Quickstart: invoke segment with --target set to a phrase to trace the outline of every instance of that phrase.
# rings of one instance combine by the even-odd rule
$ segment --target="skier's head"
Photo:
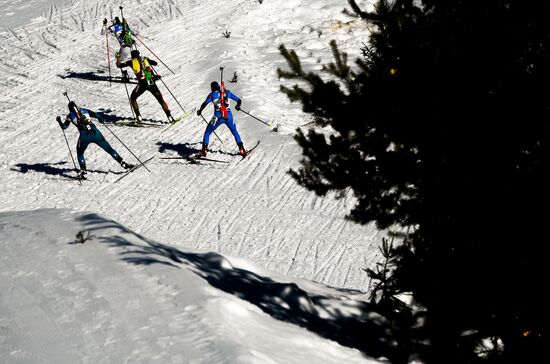
[[[77,107],[74,101],[70,101],[68,104],[69,111],[72,113],[78,114],[77,113]]]
[[[131,57],[132,59],[136,58],[140,58],[140,52],[137,50],[132,50],[131,53]]]
[[[214,91],[219,91],[220,89],[220,85],[217,83],[219,82],[213,81],[210,85],[212,93]]]

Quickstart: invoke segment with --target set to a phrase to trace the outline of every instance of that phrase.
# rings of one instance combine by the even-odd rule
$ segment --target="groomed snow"
[[[236,0],[219,7],[201,1],[153,0],[145,2],[124,2],[124,13],[132,27],[140,30],[140,39],[175,72],[175,76],[160,64],[157,69],[186,112],[198,107],[208,94],[210,81],[219,79],[219,67],[223,65],[228,88],[243,99],[243,109],[278,126],[278,133],[242,113],[235,112],[236,122],[246,147],[261,139],[260,147],[246,160],[237,164],[236,146],[227,128],[217,129],[224,147],[213,136],[211,157],[226,160],[230,164],[198,163],[161,159],[198,150],[205,124],[194,113],[172,128],[138,128],[97,125],[104,135],[127,162],[136,162],[129,151],[111,134],[110,129],[142,160],[155,155],[148,172],[142,168],[115,183],[123,169],[94,144],[86,151],[90,179],[79,185],[62,132],[54,119],[67,113],[64,91],[80,105],[101,112],[110,122],[132,117],[123,83],[109,83],[105,37],[100,35],[102,18],[118,15],[120,2],[72,0],[61,6],[50,5],[42,17],[13,23],[0,22],[0,73],[0,153],[2,251],[1,282],[0,341],[10,343],[9,363],[28,362],[17,357],[20,350],[38,362],[130,362],[276,363],[303,362],[308,358],[333,358],[318,362],[364,362],[359,352],[322,338],[315,327],[302,328],[288,315],[275,320],[278,311],[266,313],[265,301],[225,290],[209,279],[211,266],[297,284],[300,290],[331,296],[337,291],[343,302],[355,302],[347,310],[357,313],[369,284],[364,268],[372,267],[379,258],[377,247],[383,235],[371,226],[359,226],[343,219],[355,202],[351,195],[343,199],[316,196],[296,184],[286,171],[298,167],[301,151],[292,138],[296,128],[310,121],[297,104],[291,104],[280,90],[275,68],[287,66],[276,47],[282,43],[298,52],[306,68],[320,70],[320,61],[331,61],[330,40],[336,39],[351,61],[360,56],[360,48],[369,33],[362,22],[341,14],[347,2],[315,1],[266,1]],[[121,253],[128,248],[118,242],[125,241],[144,246],[154,241],[184,254],[199,254],[178,264],[130,264]],[[92,234],[106,237],[104,243],[68,244],[79,230],[86,230],[89,222],[113,226]],[[163,112],[150,93],[139,98],[140,109],[146,118],[163,121]],[[161,83],[160,88],[175,116],[184,113]],[[66,134],[74,156],[78,133],[72,126]],[[327,319],[332,313],[316,308],[315,315]],[[111,57],[116,50],[114,38],[109,38]],[[302,358],[298,353],[306,347],[313,349]],[[121,75],[111,62],[112,76]],[[228,82],[236,71],[238,82]],[[141,44],[140,51],[154,58]],[[212,114],[209,106],[204,112],[207,118]],[[285,300],[273,304],[285,308]],[[228,39],[221,33],[232,32]]]

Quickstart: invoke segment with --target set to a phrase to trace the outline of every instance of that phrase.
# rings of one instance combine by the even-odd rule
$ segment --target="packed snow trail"
[[[294,129],[308,121],[298,104],[291,104],[280,90],[275,68],[287,66],[276,47],[282,43],[297,51],[307,68],[321,69],[317,59],[331,61],[329,41],[336,38],[353,59],[360,56],[361,43],[368,34],[361,22],[341,14],[343,4],[315,0],[258,2],[238,0],[217,8],[200,1],[155,0],[124,3],[124,14],[132,27],[140,31],[140,37],[176,74],[161,66],[156,67],[167,86],[186,110],[198,107],[208,94],[210,81],[219,80],[219,66],[225,67],[227,88],[243,99],[243,109],[278,126],[277,133],[245,114],[232,110],[246,148],[258,140],[262,143],[246,161],[237,164],[235,141],[223,125],[217,130],[227,150],[213,137],[209,157],[226,160],[231,163],[190,163],[159,158],[198,152],[205,124],[193,113],[171,128],[110,127],[141,160],[157,155],[148,166],[152,173],[140,168],[115,184],[123,169],[93,144],[87,149],[88,180],[79,185],[62,133],[54,119],[67,113],[65,90],[81,106],[102,113],[109,120],[130,121],[131,112],[123,83],[108,83],[105,40],[100,34],[103,19],[119,15],[119,1],[101,0],[91,3],[81,0],[74,0],[65,7],[52,6],[43,19],[27,27],[0,30],[1,71],[0,118],[0,172],[2,211],[59,208],[98,212],[116,220],[143,235],[172,245],[245,257],[271,270],[340,287],[367,289],[368,281],[364,268],[371,267],[379,257],[377,247],[383,235],[370,226],[358,226],[343,218],[356,201],[350,195],[338,201],[331,196],[321,198],[297,185],[286,171],[298,167],[301,151],[293,139]],[[162,109],[148,92],[138,99],[143,118],[164,120]],[[101,124],[97,124],[105,137],[126,161],[136,163],[132,156]],[[183,113],[163,85],[158,85],[175,117]],[[78,135],[75,127],[65,131],[74,154]],[[111,68],[113,76],[121,76],[113,61]],[[236,84],[228,81],[235,71],[239,75]],[[115,41],[111,38],[111,54],[115,53]],[[222,35],[225,31],[232,32],[228,39]],[[210,116],[209,106],[202,114]]]

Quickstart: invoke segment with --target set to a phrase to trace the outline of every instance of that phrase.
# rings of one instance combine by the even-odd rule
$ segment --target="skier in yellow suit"
[[[162,107],[170,123],[172,123],[176,121],[172,115],[170,110],[155,82],[160,78],[160,75],[155,74],[150,65],[156,66],[157,62],[141,56],[139,50],[133,50],[131,53],[131,60],[124,62],[120,61],[120,55],[116,54],[116,64],[118,68],[131,67],[137,78],[138,84],[131,93],[131,105],[135,113],[137,121],[141,122],[142,120],[137,101],[137,98],[142,95],[145,91],[149,91],[156,99]]]

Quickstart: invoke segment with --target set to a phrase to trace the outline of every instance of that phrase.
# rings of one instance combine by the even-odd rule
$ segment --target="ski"
[[[246,152],[248,153],[243,157],[237,163],[242,161],[243,160],[247,159],[254,150],[259,146],[260,142],[260,140],[258,140],[256,144]]]
[[[116,183],[128,175],[132,172],[141,167],[145,164],[152,160],[154,157],[154,156],[146,160],[141,163],[136,165],[133,167],[129,169],[120,177],[116,180],[113,182]]]
[[[78,172],[76,178],[78,178],[83,181],[88,180],[88,175],[92,174],[111,174],[120,175],[128,172],[128,170],[122,171],[114,171],[110,169],[106,171],[102,170],[87,170],[87,174],[82,174],[82,172]]]
[[[210,158],[202,157],[195,155],[190,155],[192,156],[171,157],[163,157],[159,159],[184,159],[190,161],[206,161],[222,163],[229,163],[229,161],[226,161],[215,159]]]
[[[172,122],[170,122],[166,129],[168,129],[172,127],[181,121],[182,119],[187,117],[196,111],[196,108],[192,108],[194,109],[189,112],[184,113],[181,117],[177,118]]]
[[[181,121],[182,117],[178,117],[180,118],[175,118],[174,121],[169,122],[169,124],[166,129],[170,128],[176,124],[180,121]]]
[[[141,122],[138,122],[132,121],[134,122],[117,122],[113,123],[113,125],[118,126],[122,126],[141,127],[161,127],[165,126],[165,124],[157,123]]]

